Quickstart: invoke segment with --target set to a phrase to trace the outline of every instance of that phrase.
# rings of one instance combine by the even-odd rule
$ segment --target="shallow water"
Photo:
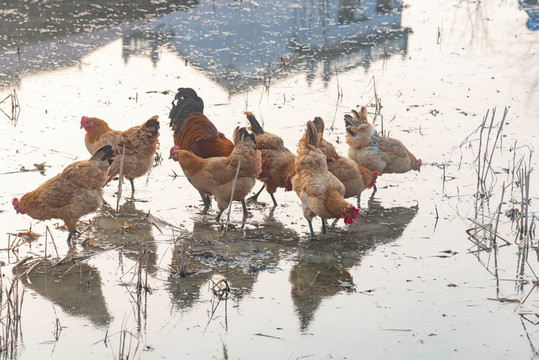
[[[0,101],[0,133],[2,166],[0,200],[3,235],[1,256],[4,291],[14,274],[38,265],[20,279],[25,289],[19,331],[12,352],[4,352],[5,357],[31,359],[46,356],[63,360],[83,351],[85,357],[120,357],[121,335],[126,337],[123,353],[138,358],[362,358],[537,358],[538,341],[535,317],[539,299],[533,286],[538,260],[531,250],[522,277],[529,282],[517,281],[518,250],[514,223],[503,212],[521,204],[520,185],[511,172],[520,159],[535,169],[539,94],[539,35],[526,2],[391,2],[392,12],[373,2],[217,2],[131,2],[132,6],[95,2],[80,2],[65,11],[59,5],[4,1],[0,14]],[[340,223],[326,235],[311,240],[295,193],[276,192],[278,207],[274,209],[266,192],[259,199],[265,203],[249,205],[252,216],[242,221],[241,205],[235,203],[230,214],[231,229],[225,233],[215,221],[215,206],[203,215],[199,195],[167,155],[173,143],[167,116],[177,87],[193,87],[205,101],[205,113],[227,137],[236,125],[248,125],[243,112],[249,109],[264,123],[265,130],[281,135],[293,152],[309,118],[324,116],[328,129],[326,136],[342,154],[347,154],[343,114],[366,104],[373,114],[375,99],[383,105],[374,125],[405,143],[423,162],[422,172],[380,176],[376,194],[366,191],[360,201],[365,213],[350,226]],[[70,249],[56,220],[41,222],[14,213],[10,202],[53,176],[74,160],[88,158],[79,124],[81,115],[103,117],[114,129],[124,129],[160,115],[162,157],[147,177],[135,179],[136,193],[131,200],[127,184],[116,213],[116,182],[105,187],[103,210],[83,218],[78,230],[86,230]],[[496,107],[493,131],[497,131],[505,106],[509,109],[486,183],[493,197],[477,198],[476,156],[479,150],[479,124]],[[498,232],[512,244],[493,251],[478,251],[465,230],[493,221],[506,183]],[[7,249],[17,233],[30,229],[42,236],[11,251]],[[531,172],[529,214],[536,212],[539,190]],[[226,277],[230,296],[222,298],[214,284]],[[188,259],[187,277],[177,276],[181,254]],[[20,112],[10,121],[12,94],[18,98]],[[20,171],[44,162],[46,171]],[[315,232],[320,233],[320,220],[314,220]],[[64,257],[66,264],[50,266]],[[496,301],[515,298],[522,303]],[[149,290],[137,292],[137,283]],[[25,264],[14,265],[28,255]]]

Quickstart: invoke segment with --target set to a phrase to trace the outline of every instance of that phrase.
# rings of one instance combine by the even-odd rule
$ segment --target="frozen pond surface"
[[[403,359],[504,358],[539,358],[536,240],[533,233],[526,248],[505,211],[522,207],[521,183],[515,170],[536,169],[539,128],[539,33],[532,3],[511,1],[466,2],[396,1],[252,2],[146,2],[123,7],[102,2],[79,2],[71,7],[4,0],[0,9],[0,110],[1,171],[0,212],[2,228],[2,331],[3,357],[22,359],[69,359],[78,353],[84,358],[128,358],[304,359],[398,358]],[[344,156],[347,152],[343,115],[364,105],[374,115],[376,99],[382,105],[374,125],[404,142],[423,163],[422,172],[380,176],[377,193],[363,192],[361,206],[366,212],[349,227],[341,222],[325,236],[311,240],[296,193],[278,190],[275,210],[266,192],[258,199],[265,202],[248,206],[252,216],[242,222],[241,206],[234,203],[230,217],[232,228],[224,234],[215,220],[216,208],[203,215],[199,194],[184,177],[179,165],[166,158],[173,141],[167,117],[177,87],[193,87],[205,101],[205,113],[228,138],[236,125],[247,126],[244,111],[251,111],[294,152],[308,120],[321,115],[329,128],[326,136]],[[130,200],[127,185],[116,213],[116,182],[105,187],[103,210],[83,217],[79,230],[87,229],[70,249],[56,220],[40,222],[14,212],[10,200],[35,188],[70,163],[88,157],[79,123],[82,115],[101,117],[114,129],[125,129],[158,114],[162,158],[147,176],[136,180],[136,195]],[[487,126],[495,109],[491,147],[505,110],[509,109],[484,182],[492,197],[477,197],[477,155],[488,134],[477,131],[488,111]],[[20,278],[19,292],[24,295],[18,328],[9,325],[7,300],[14,273],[30,270]],[[500,212],[497,233],[511,244],[493,251],[488,231],[470,230],[478,224],[494,224]],[[529,191],[529,222],[537,211],[539,188],[532,170]],[[177,277],[177,257],[184,249],[189,277]],[[213,284],[225,278],[230,286],[229,298],[220,298]],[[24,244],[14,234],[30,229],[42,236]],[[10,120],[14,93],[20,105],[17,119]],[[136,290],[139,277],[150,292]],[[530,250],[523,267],[518,253]],[[44,162],[44,174],[29,170]],[[475,245],[468,237],[474,233],[481,242]],[[320,219],[314,219],[315,231],[320,232]],[[69,255],[65,263],[50,267]],[[498,213],[504,183],[504,200]],[[14,266],[27,256],[26,264]]]

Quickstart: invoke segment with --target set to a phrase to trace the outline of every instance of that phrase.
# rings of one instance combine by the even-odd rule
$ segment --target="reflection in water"
[[[121,246],[120,254],[125,256],[135,261],[139,261],[141,252],[147,256],[142,257],[147,261],[147,268],[150,274],[154,274],[157,270],[157,246],[152,231],[154,226],[146,212],[137,209],[133,201],[128,200],[120,206],[118,213],[114,211],[109,204],[104,203],[102,208],[100,214],[93,219],[94,225],[89,232],[82,235],[81,238],[87,244],[86,251],[91,253],[108,249],[114,247]]]
[[[20,76],[30,72],[50,70],[77,64],[84,55],[114,40],[122,38],[122,55],[126,63],[131,56],[148,56],[155,64],[159,59],[160,50],[165,47],[171,49],[204,71],[212,79],[232,92],[238,92],[255,85],[265,84],[271,78],[287,77],[291,74],[288,59],[294,59],[293,68],[297,71],[306,71],[308,79],[313,79],[319,68],[323,69],[323,77],[326,81],[335,73],[358,66],[368,67],[372,60],[398,53],[405,55],[407,51],[407,37],[410,30],[401,26],[401,0],[355,1],[348,0],[315,2],[309,0],[285,1],[259,1],[255,7],[250,3],[205,2],[199,5],[197,1],[149,2],[140,0],[127,2],[84,1],[68,4],[64,0],[50,3],[8,1],[6,11],[0,13],[0,28],[5,37],[0,37],[0,89],[20,80]]]
[[[282,259],[294,255],[297,261],[290,272],[289,278],[292,285],[292,299],[300,320],[302,330],[306,330],[323,299],[334,295],[341,291],[354,289],[354,282],[348,270],[359,264],[363,255],[377,245],[394,241],[400,237],[406,227],[417,214],[418,206],[385,208],[371,196],[366,213],[344,232],[332,232],[319,240],[301,242],[298,233],[286,227],[274,218],[273,210],[254,228],[229,230],[224,236],[213,222],[194,222],[192,236],[180,238],[174,246],[171,269],[179,269],[181,262],[188,258],[187,273],[185,277],[178,276],[178,271],[172,271],[168,281],[168,288],[174,301],[179,308],[188,308],[200,299],[205,287],[210,291],[211,280],[227,279],[231,287],[231,297],[237,301],[250,293],[260,272],[275,270]]]
[[[529,17],[526,23],[526,27],[531,31],[535,31],[539,30],[539,0],[520,0],[519,3],[520,7],[527,13]]]
[[[104,297],[101,288],[101,277],[96,268],[85,263],[81,262],[75,265],[68,261],[55,265],[46,260],[42,260],[37,267],[21,278],[23,282],[26,286],[50,301],[55,304],[61,307],[64,312],[73,316],[87,318],[93,323],[98,326],[106,326],[111,322],[112,318],[107,309]],[[27,263],[14,269],[14,274],[20,274],[29,269],[34,263]]]
[[[273,211],[254,229],[238,229],[229,230],[223,238],[213,222],[195,222],[192,235],[187,238],[180,238],[174,246],[171,269],[179,269],[179,258],[188,259],[187,276],[183,277],[176,275],[177,271],[173,271],[168,280],[168,288],[175,303],[181,308],[192,306],[194,302],[198,301],[203,286],[207,286],[210,279],[217,279],[226,278],[231,288],[230,295],[235,300],[239,300],[251,292],[254,284],[257,280],[258,274],[264,271],[272,271],[276,269],[280,260],[289,253],[294,252],[299,239],[298,234],[292,230],[285,228],[283,224],[273,218]]]
[[[290,281],[292,285],[291,296],[300,321],[301,330],[306,331],[316,311],[324,299],[334,295],[344,289],[349,290],[354,288],[354,282],[348,270],[360,263],[363,255],[377,245],[394,241],[400,237],[406,227],[418,212],[418,206],[408,207],[383,208],[380,203],[371,197],[369,201],[369,210],[363,215],[357,218],[353,225],[345,233],[338,234],[334,239],[330,233],[327,238],[322,238],[318,241],[311,241],[300,247],[297,257],[297,263],[290,272]]]
[[[61,68],[76,65],[82,57],[103,46],[125,35],[127,37],[150,18],[175,11],[188,9],[198,5],[198,0],[177,0],[161,2],[142,0],[120,1],[93,0],[69,1],[34,1],[4,0],[0,13],[0,73],[0,89],[20,82],[21,77],[32,72],[50,71]]]

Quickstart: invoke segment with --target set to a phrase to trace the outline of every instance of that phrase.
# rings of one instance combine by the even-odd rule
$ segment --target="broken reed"
[[[137,290],[139,291],[143,289],[147,292],[151,291],[148,282],[149,268],[149,252],[141,241],[140,244],[139,252],[137,261],[138,265],[137,270]]]
[[[501,135],[504,123],[509,109],[506,107],[501,121],[499,122],[496,136],[492,139],[493,136],[494,122],[496,115],[496,108],[494,108],[487,127],[489,112],[488,110],[480,126],[479,145],[478,155],[476,159],[477,167],[477,184],[476,195],[479,197],[490,197],[493,186],[493,182],[487,187],[487,181],[490,175],[491,179],[495,179],[494,172],[492,165],[493,156],[499,140],[500,142],[500,151],[501,149]]]
[[[16,358],[17,342],[19,338],[21,330],[20,321],[22,308],[24,297],[24,288],[20,283],[18,277],[14,277],[9,285],[2,288],[2,292],[0,294],[1,303],[0,314],[0,353],[2,358],[11,359]],[[1,279],[5,278],[0,274]]]
[[[11,104],[11,114],[6,113],[1,107],[0,110],[5,116],[9,118],[13,126],[16,126],[17,124],[20,112],[20,105],[17,94],[15,89],[13,89],[13,92],[8,95],[2,100],[0,101],[0,105],[4,103],[5,101],[9,99]]]
[[[121,198],[122,193],[123,175],[123,171],[125,152],[125,146],[118,147],[119,151],[120,149],[120,157],[119,172],[118,177],[119,175],[118,186],[117,197],[116,212],[120,211],[119,210],[119,206]]]
[[[370,102],[374,108],[374,112],[372,122],[373,126],[378,118],[379,116],[380,118],[380,134],[383,136],[387,136],[389,135],[385,133],[384,128],[383,115],[381,114],[382,104],[382,100],[378,95],[375,77],[373,76],[371,80],[372,84],[373,94],[373,98],[371,98]]]
[[[189,261],[186,250],[185,241],[179,237],[175,237],[173,250],[171,264],[169,268],[172,273],[181,277],[187,277],[187,266]]]
[[[520,193],[521,197],[520,206],[520,216],[516,219],[517,223],[517,232],[515,241],[519,246],[517,268],[517,272],[520,277],[524,276],[525,265],[528,260],[529,249],[531,245],[531,239],[534,235],[535,224],[533,217],[530,220],[529,211],[529,196],[531,165],[531,152],[528,166],[524,165],[518,173],[517,180],[520,185]],[[536,246],[536,250],[539,257],[539,247]]]
[[[127,329],[126,324],[125,318],[122,322],[121,330],[115,333],[109,334],[107,329],[104,339],[98,341],[92,344],[94,345],[103,342],[107,348],[109,343],[111,343],[110,339],[115,336],[119,334],[119,340],[117,358],[114,353],[114,350],[111,346],[112,355],[113,359],[124,360],[134,359],[139,351],[141,343],[140,338]],[[137,341],[133,344],[133,340]],[[127,341],[129,336],[129,343]]]

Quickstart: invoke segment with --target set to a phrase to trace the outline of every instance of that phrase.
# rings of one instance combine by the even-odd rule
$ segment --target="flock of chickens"
[[[333,145],[323,138],[324,121],[319,117],[307,122],[305,134],[299,141],[296,155],[286,148],[281,137],[265,131],[252,113],[245,112],[250,128],[236,127],[231,141],[203,114],[204,102],[192,88],[179,88],[169,113],[171,129],[174,133],[174,146],[170,151],[170,158],[179,163],[187,179],[200,193],[206,210],[211,206],[211,196],[215,199],[218,209],[217,222],[231,201],[242,201],[244,216],[247,215],[246,199],[258,180],[263,183],[262,188],[247,200],[256,201],[264,187],[271,197],[275,207],[277,203],[274,194],[278,188],[296,192],[301,202],[303,213],[309,224],[310,236],[314,237],[312,219],[318,215],[322,220],[322,232],[326,232],[325,219],[342,219],[349,225],[359,214],[359,210],[345,199],[356,196],[359,208],[360,195],[365,189],[375,187],[377,177],[384,173],[403,173],[411,170],[420,171],[421,161],[411,154],[401,142],[392,138],[380,136],[372,124],[368,122],[366,109],[352,110],[352,115],[345,115],[346,141],[350,147],[348,157],[339,156]],[[12,200],[16,212],[28,215],[37,220],[62,219],[69,231],[68,242],[76,233],[76,225],[80,217],[97,210],[102,204],[103,186],[116,176],[122,176],[130,181],[134,193],[134,179],[143,176],[151,169],[158,146],[159,126],[158,116],[154,116],[143,124],[123,131],[112,130],[104,120],[83,115],[80,127],[85,129],[85,144],[92,156],[87,160],[74,162],[66,167],[63,172],[50,179],[34,190]]]

